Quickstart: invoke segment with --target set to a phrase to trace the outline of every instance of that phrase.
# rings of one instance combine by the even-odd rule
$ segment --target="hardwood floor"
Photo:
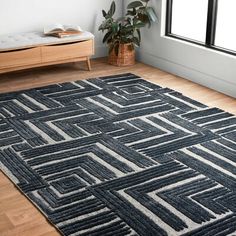
[[[183,93],[183,94],[210,106],[215,106],[223,109],[229,112],[236,114],[236,99],[217,92],[184,79],[159,70],[150,66],[139,63],[130,67],[117,67],[111,66],[106,63],[106,59],[103,59],[92,60],[92,71],[78,70],[78,68],[86,68],[86,64],[70,64],[29,70],[21,72],[17,72],[8,74],[0,75],[0,93],[21,90],[63,82],[121,73],[126,72],[131,72],[143,77],[145,79],[158,84],[162,86],[171,88]],[[47,236],[55,236],[59,234],[54,227],[50,225],[42,214],[34,207],[32,203],[17,190],[7,177],[0,173],[0,235],[3,236]]]

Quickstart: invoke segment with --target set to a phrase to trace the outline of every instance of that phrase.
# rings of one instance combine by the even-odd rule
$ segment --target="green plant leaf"
[[[138,38],[137,37],[133,37],[132,42],[133,40],[133,43],[139,47],[140,46],[140,42]]]
[[[133,23],[134,25],[138,23],[139,21],[139,19],[135,17],[134,19],[133,17]]]
[[[109,19],[104,20],[100,26],[99,25],[99,30],[102,30],[103,31],[107,29],[109,30],[110,29],[113,22],[113,19],[111,18],[107,18]]]
[[[151,22],[157,22],[158,20],[157,16],[154,9],[151,7],[147,7],[146,11],[149,18]]]
[[[118,28],[118,25],[115,21],[113,24],[112,22],[111,29],[113,33],[116,33]]]
[[[111,3],[110,11],[109,9],[108,14],[108,15],[112,17],[114,14],[116,10],[116,5],[114,1]]]
[[[141,42],[141,34],[140,29],[137,29],[136,31],[137,33],[139,42]]]
[[[103,30],[103,28],[101,24],[98,29],[99,31]]]
[[[127,8],[130,9],[140,7],[144,6],[143,5],[143,3],[139,1],[133,1],[135,2],[130,2],[132,3],[128,4]]]
[[[128,10],[126,15],[135,16],[137,13],[136,9],[134,7],[132,11],[130,10]]]
[[[108,14],[104,11],[106,10],[102,10],[103,17],[106,17],[107,15]]]
[[[107,42],[107,41],[112,35],[113,34],[112,31],[108,31],[105,35],[103,39],[103,43]]]
[[[103,31],[106,30],[108,26],[107,25],[104,21],[99,27],[99,31]]]
[[[128,17],[128,15],[132,16],[133,15],[133,11],[129,10],[128,10],[126,14]]]
[[[127,17],[125,23],[125,25],[131,25],[131,18],[129,17]]]
[[[137,28],[139,29],[145,27],[146,24],[142,22],[138,23],[134,25],[136,29]]]
[[[126,26],[128,27],[124,27],[123,30],[125,33],[129,33],[133,31],[134,29],[134,27],[132,26]]]

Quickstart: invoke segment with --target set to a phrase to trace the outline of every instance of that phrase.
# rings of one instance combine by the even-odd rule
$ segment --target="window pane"
[[[207,18],[208,0],[173,0],[172,13],[172,26],[171,33],[191,39],[197,40],[198,41],[205,42],[206,32]]]
[[[236,8],[236,0],[219,0],[218,2],[218,6],[217,23],[216,32],[215,45],[218,46],[236,51],[236,30],[235,26],[236,20],[236,16],[235,12]]]

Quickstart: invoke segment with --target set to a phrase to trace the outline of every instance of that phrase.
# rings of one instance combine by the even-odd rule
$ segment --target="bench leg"
[[[87,57],[87,66],[89,71],[91,71],[91,66],[90,57]]]

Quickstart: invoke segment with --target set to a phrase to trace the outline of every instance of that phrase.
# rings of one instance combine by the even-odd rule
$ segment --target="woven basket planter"
[[[133,44],[120,44],[118,57],[116,54],[114,49],[109,55],[108,58],[108,63],[112,65],[119,66],[127,66],[134,65],[135,63],[135,51],[132,45]]]

